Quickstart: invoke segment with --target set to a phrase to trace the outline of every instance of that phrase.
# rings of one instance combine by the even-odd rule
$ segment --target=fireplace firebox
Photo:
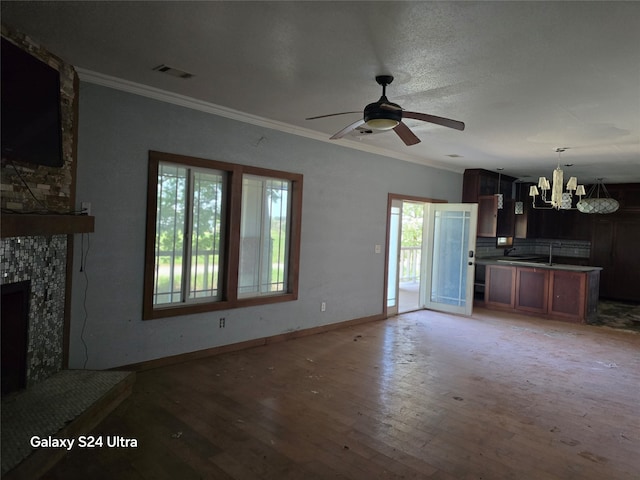
[[[27,379],[27,357],[29,318],[30,281],[21,281],[0,286],[1,296],[1,390],[2,395],[26,388]]]

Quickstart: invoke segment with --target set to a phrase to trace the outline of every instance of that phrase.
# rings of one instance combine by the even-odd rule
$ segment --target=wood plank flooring
[[[479,309],[471,319],[423,311],[289,341],[137,373],[133,394],[92,432],[95,436],[117,435],[138,439],[136,449],[118,448],[74,449],[45,478],[58,479],[280,479],[428,479],[637,480],[640,476],[640,335],[591,326],[562,323]]]

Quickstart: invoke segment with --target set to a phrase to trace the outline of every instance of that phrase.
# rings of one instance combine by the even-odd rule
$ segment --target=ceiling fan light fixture
[[[376,130],[390,130],[394,128],[399,124],[398,120],[386,118],[374,118],[367,121],[366,124],[367,127]]]

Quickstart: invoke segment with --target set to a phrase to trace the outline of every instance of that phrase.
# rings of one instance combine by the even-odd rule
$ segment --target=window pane
[[[466,253],[468,249],[468,234],[470,226],[470,212],[443,211],[445,212],[436,211],[434,232],[431,301],[456,306],[464,306],[466,302],[466,278],[467,262]]]
[[[291,182],[286,180],[248,175],[244,175],[242,189],[240,256],[238,287],[238,297],[254,296],[287,292],[287,275],[288,269],[290,198]]]
[[[219,297],[221,265],[221,245],[223,182],[223,175],[219,172],[212,173],[195,171],[193,175],[193,202],[191,240],[191,260],[189,294],[189,298],[204,298]]]
[[[187,193],[187,181],[188,169],[179,166],[162,164],[159,166],[158,179],[155,250],[154,287],[153,304],[163,304],[180,302],[182,289],[182,274],[184,250],[184,236]]]

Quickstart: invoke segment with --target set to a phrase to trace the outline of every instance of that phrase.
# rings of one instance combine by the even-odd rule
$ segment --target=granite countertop
[[[494,257],[476,258],[476,264],[485,265],[519,266],[526,267],[532,267],[553,270],[559,270],[579,272],[601,271],[603,267],[554,263],[550,264],[541,257],[532,256],[528,257],[522,257]]]

